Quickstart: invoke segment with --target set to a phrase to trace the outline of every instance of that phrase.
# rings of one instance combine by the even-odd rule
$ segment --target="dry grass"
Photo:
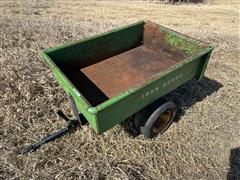
[[[0,126],[0,179],[20,178],[25,179],[63,179],[67,178],[78,179],[100,179],[105,177],[109,179],[225,179],[229,170],[229,163],[230,150],[240,146],[240,100],[239,23],[239,1],[230,1],[226,0],[214,1],[209,4],[187,5],[168,5],[145,2],[122,2],[58,0],[30,1],[10,0],[0,2]],[[64,42],[78,39],[140,20],[141,19],[148,19],[199,39],[210,42],[216,47],[207,70],[205,79],[201,82],[191,81],[168,96],[174,99],[180,108],[178,121],[163,135],[153,140],[148,140],[140,136],[133,138],[120,126],[116,126],[102,135],[96,135],[91,128],[86,127],[45,146],[36,152],[25,156],[16,155],[16,150],[21,146],[27,143],[31,143],[50,132],[64,125],[54,112],[58,108],[70,113],[68,99],[56,82],[49,69],[39,58],[38,53],[42,49]],[[231,173],[236,175],[237,169]],[[236,167],[233,162],[232,166]]]

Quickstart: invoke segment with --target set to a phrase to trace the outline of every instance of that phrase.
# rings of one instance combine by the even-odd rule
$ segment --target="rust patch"
[[[168,43],[167,44],[165,39],[166,33],[159,30],[159,26],[156,24],[148,21],[148,22],[145,23],[144,28],[144,45],[158,53],[164,54],[166,56],[178,62],[184,59],[188,56],[187,53],[186,53],[175,48],[171,46]]]
[[[155,51],[143,45],[138,47],[118,55],[107,59],[101,62],[87,67],[80,70],[97,86],[110,98],[133,87],[137,86],[145,82],[158,73],[167,69],[175,64],[184,57],[182,56],[169,55],[169,52],[164,52],[164,50],[160,52]]]

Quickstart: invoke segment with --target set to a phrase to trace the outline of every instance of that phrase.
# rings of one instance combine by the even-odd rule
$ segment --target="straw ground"
[[[173,5],[142,1],[80,1],[46,0],[40,1],[14,0],[0,1],[0,127],[0,179],[54,179],[63,179],[67,178],[78,179],[102,179],[218,179],[237,178],[238,169],[236,163],[231,162],[238,153],[234,153],[240,145],[240,80],[239,43],[239,1],[235,0],[212,1],[204,4],[189,4]],[[139,20],[150,20],[202,40],[213,44],[215,49],[206,72],[206,77],[202,82],[192,81],[179,88],[167,96],[176,102],[179,108],[177,122],[164,134],[152,140],[148,140],[141,136],[132,138],[120,125],[116,126],[102,135],[96,135],[90,127],[84,127],[71,134],[44,146],[39,150],[31,154],[23,156],[16,155],[17,149],[27,143],[32,143],[47,134],[63,126],[63,122],[55,114],[56,109],[61,109],[70,114],[68,99],[66,95],[56,82],[49,69],[41,60],[38,53],[45,48],[54,46],[60,43],[79,39],[134,22]]]

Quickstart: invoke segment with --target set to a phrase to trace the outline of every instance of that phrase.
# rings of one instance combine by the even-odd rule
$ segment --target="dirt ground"
[[[240,4],[238,0],[214,0],[209,3],[184,5],[168,5],[155,2],[135,1],[108,1],[44,0],[40,1],[14,0],[0,1],[0,128],[0,179],[147,179],[240,179],[240,70],[239,43],[240,27],[239,10]],[[43,49],[68,41],[76,40],[140,20],[150,20],[183,33],[213,44],[215,48],[213,53],[203,81],[199,82],[192,80],[167,96],[176,102],[179,108],[178,116],[175,122],[167,132],[152,140],[145,139],[142,135],[135,137],[126,132],[122,126],[118,125],[101,135],[96,135],[90,127],[86,126],[67,136],[46,145],[32,154],[26,155],[17,155],[16,151],[23,145],[34,142],[48,133],[62,127],[64,123],[55,113],[58,108],[70,115],[69,103],[66,95],[54,79],[49,69],[39,57],[39,52]]]

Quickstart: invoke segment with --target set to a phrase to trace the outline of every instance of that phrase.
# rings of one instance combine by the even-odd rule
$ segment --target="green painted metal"
[[[159,25],[160,32],[161,31],[165,33],[165,39],[167,43],[171,46],[184,51],[191,55],[197,55],[196,53],[200,52],[207,48],[206,45],[206,43],[185,35],[175,31]]]
[[[203,76],[211,53],[213,49],[211,46],[206,46],[206,43],[204,43],[161,26],[159,26],[159,30],[166,33],[165,38],[169,45],[184,51],[191,55],[186,59],[163,72],[156,74],[153,78],[141,85],[130,89],[94,107],[87,100],[69,80],[61,70],[59,66],[73,66],[84,67],[98,62],[106,58],[125,51],[132,48],[143,41],[144,22],[142,21],[131,25],[127,26],[83,40],[72,43],[65,44],[57,47],[45,50],[42,54],[43,59],[49,64],[56,79],[63,88],[67,94],[73,96],[79,110],[85,117],[93,128],[98,133],[102,133],[119,123],[164,95],[175,89],[187,81],[194,78],[201,79]],[[105,44],[103,47],[99,47],[100,44]]]

